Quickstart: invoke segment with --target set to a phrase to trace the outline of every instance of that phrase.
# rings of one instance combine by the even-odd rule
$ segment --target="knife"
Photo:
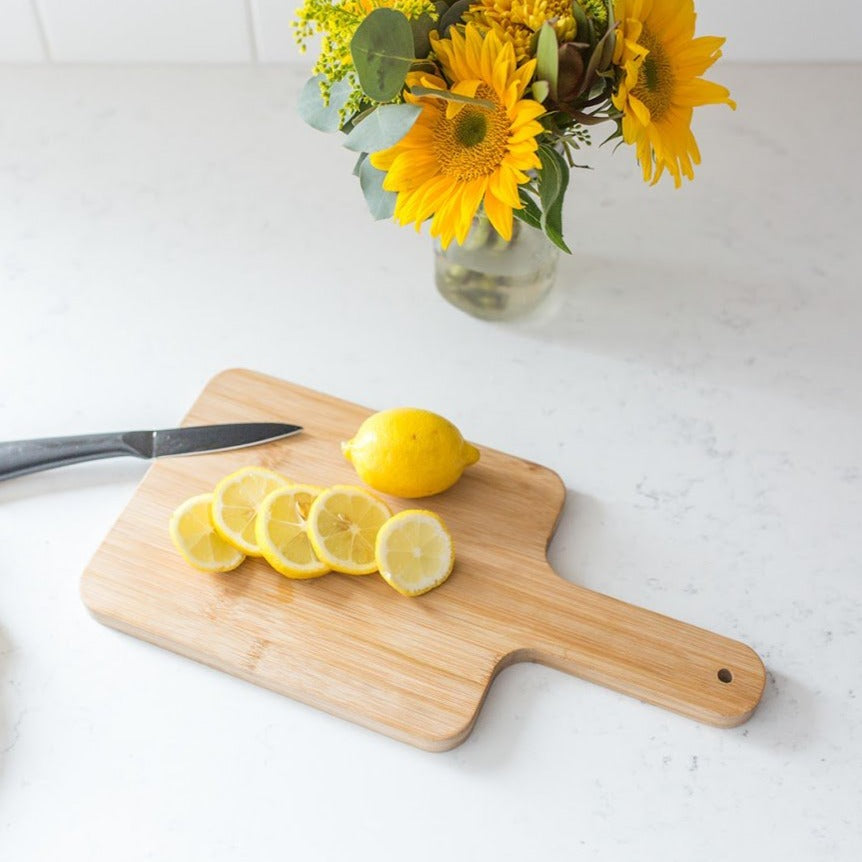
[[[123,432],[0,442],[0,480],[74,463],[120,456],[132,456],[145,459],[188,454],[221,451],[270,442],[302,432],[301,426],[279,423],[235,423],[157,430]]]

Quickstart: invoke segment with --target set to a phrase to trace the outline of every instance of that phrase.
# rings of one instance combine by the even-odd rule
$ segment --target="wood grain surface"
[[[171,545],[167,527],[172,509],[191,495],[211,490],[219,478],[242,466],[259,463],[297,480],[322,485],[359,482],[338,449],[371,410],[247,370],[229,370],[213,378],[185,418],[184,424],[263,421],[293,422],[305,426],[301,435],[254,448],[155,462],[82,576],[82,600],[100,622],[426,750],[445,750],[467,738],[495,673],[515,661],[538,661],[712,725],[734,726],[748,719],[761,697],[766,673],[758,656],[747,645],[577,586],[558,577],[548,565],[545,552],[564,502],[565,489],[558,475],[536,464],[481,447],[481,459],[452,490],[421,502],[445,518],[456,544],[456,567],[447,583],[418,599],[401,597],[376,575],[357,577],[334,574],[303,582],[280,576],[260,560],[249,559],[235,572],[215,576],[190,569]],[[388,498],[395,512],[416,505],[410,501]]]

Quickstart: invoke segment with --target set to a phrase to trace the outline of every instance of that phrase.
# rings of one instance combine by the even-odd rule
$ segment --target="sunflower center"
[[[641,65],[637,85],[632,89],[632,94],[642,101],[650,111],[652,120],[659,120],[671,105],[675,82],[675,77],[672,65],[663,44],[645,27],[641,34],[640,43],[649,50]]]
[[[487,109],[470,106],[464,106],[455,117],[448,119],[442,105],[434,129],[434,146],[436,158],[442,173],[464,182],[488,175],[498,169],[507,152],[507,142],[510,130],[510,122],[505,108],[494,90],[486,84],[481,84],[476,90],[476,98],[492,102],[495,108]]]
[[[480,110],[467,110],[461,111],[457,119],[455,135],[459,143],[468,148],[480,144],[485,138],[487,131],[487,120]]]

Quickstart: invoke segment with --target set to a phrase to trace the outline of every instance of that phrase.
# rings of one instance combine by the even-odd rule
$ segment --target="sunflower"
[[[495,229],[507,240],[512,236],[513,210],[522,208],[517,186],[528,181],[527,171],[540,168],[536,138],[544,129],[537,119],[545,110],[537,101],[521,98],[533,75],[535,60],[517,68],[513,46],[490,31],[484,37],[474,25],[467,25],[463,36],[453,26],[450,38],[441,39],[432,34],[432,48],[450,85],[440,76],[419,72],[408,73],[407,84],[467,96],[489,103],[488,107],[447,101],[437,96],[417,96],[405,91],[405,100],[421,107],[423,111],[407,135],[391,148],[370,155],[371,165],[387,172],[383,187],[397,193],[395,217],[402,225],[414,222],[418,231],[425,220],[433,216],[430,231],[446,248],[454,237],[463,244],[473,219],[481,204]]]
[[[474,23],[483,31],[491,30],[514,45],[517,62],[521,62],[534,55],[536,35],[546,21],[552,25],[561,43],[575,39],[577,25],[572,8],[572,0],[476,0],[463,15],[465,21]]]
[[[623,73],[613,98],[613,105],[622,112],[622,134],[625,142],[636,146],[637,159],[642,168],[644,180],[655,184],[666,170],[671,174],[677,187],[681,186],[681,175],[693,180],[693,164],[700,164],[700,154],[690,127],[693,108],[701,105],[723,103],[735,109],[736,105],[727,89],[699,77],[720,57],[724,38],[710,36],[694,38],[695,18],[693,0],[615,0],[615,15],[620,25],[615,47],[614,63]]]

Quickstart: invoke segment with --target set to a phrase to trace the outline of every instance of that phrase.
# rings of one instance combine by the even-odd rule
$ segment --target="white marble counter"
[[[740,110],[702,109],[695,121],[704,160],[696,182],[682,191],[642,186],[630,152],[594,154],[595,171],[576,174],[565,213],[576,254],[562,264],[560,286],[543,315],[519,325],[484,325],[448,307],[433,291],[428,237],[367,219],[347,152],[293,116],[301,73],[280,68],[0,68],[0,439],[175,424],[213,373],[243,365],[378,408],[411,401],[451,416],[470,438],[548,465],[563,477],[570,495],[550,556],[561,576],[747,642],[762,655],[770,671],[763,703],[749,724],[728,731],[706,727],[543,667],[515,665],[495,681],[471,739],[448,754],[427,754],[106,629],[89,618],[78,597],[78,576],[146,469],[140,461],[101,462],[0,484],[0,860],[409,860],[854,860],[862,857],[862,296],[859,67],[725,67],[715,76],[732,87]]]

